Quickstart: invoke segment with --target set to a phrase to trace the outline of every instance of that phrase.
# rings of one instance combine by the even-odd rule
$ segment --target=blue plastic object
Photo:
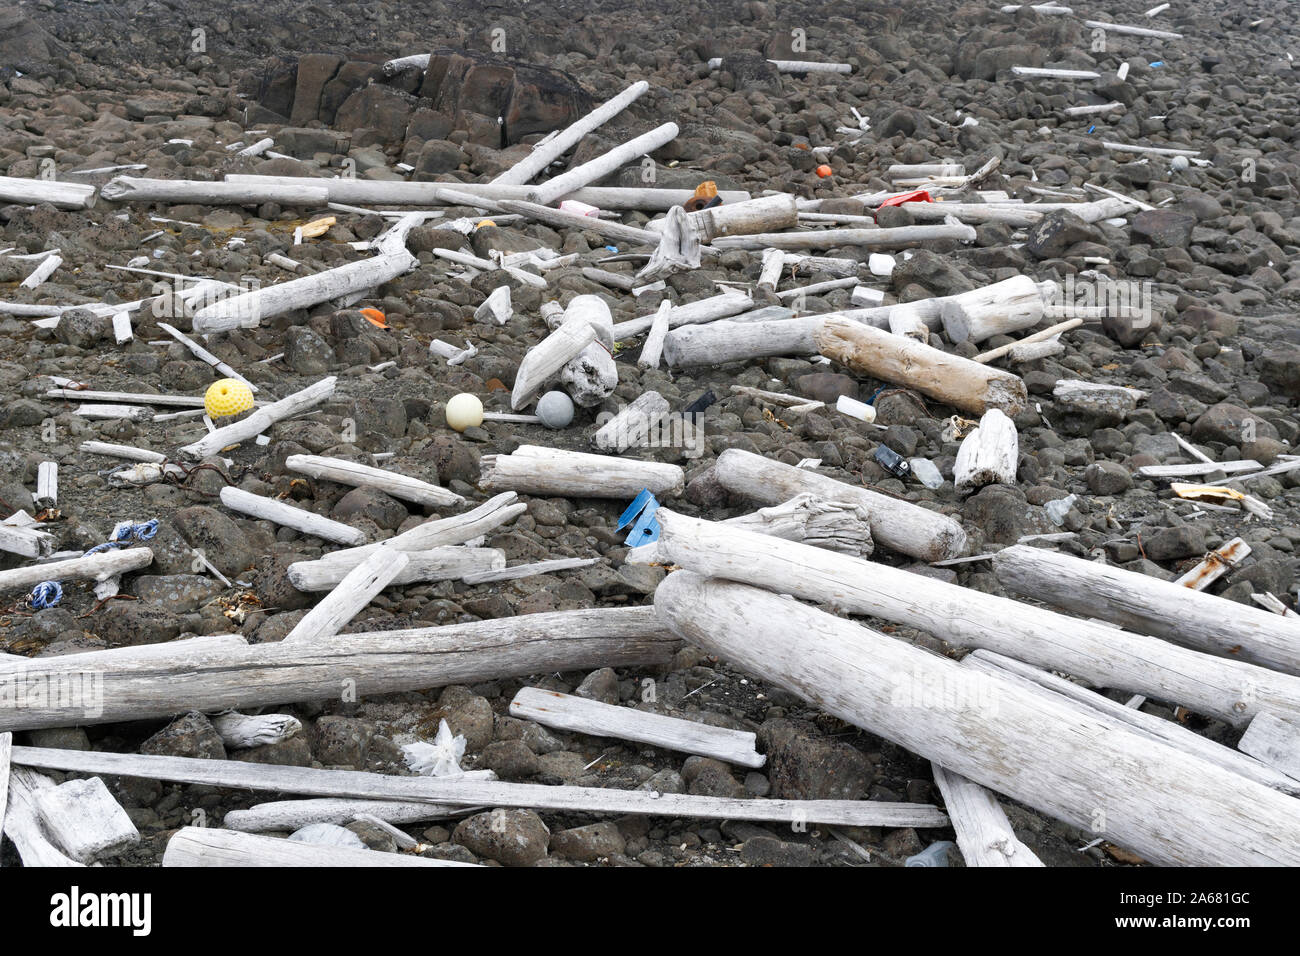
[[[662,528],[654,517],[660,503],[648,489],[643,489],[620,517],[616,531],[631,527],[625,542],[633,547],[650,543],[658,539]]]
[[[907,858],[905,862],[905,867],[936,867],[941,868],[949,866],[949,851],[956,846],[952,841],[940,841],[930,845],[919,853]]]
[[[38,583],[29,595],[27,603],[32,609],[37,610],[54,607],[62,600],[62,588],[58,581],[51,580]]]
[[[1158,68],[1164,65],[1164,61],[1156,61],[1149,64],[1150,68]]]

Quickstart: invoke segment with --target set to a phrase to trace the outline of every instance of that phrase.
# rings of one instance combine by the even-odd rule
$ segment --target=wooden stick
[[[532,202],[546,204],[556,201],[579,189],[604,178],[626,164],[665,145],[678,136],[679,128],[676,123],[669,122],[607,151],[587,162],[553,178],[541,186],[529,189],[527,199]]]
[[[265,802],[249,808],[229,811],[223,819],[223,827],[241,832],[294,831],[312,823],[346,824],[364,814],[376,817],[390,823],[405,824],[442,819],[470,812],[470,808],[448,805],[377,800],[320,798]]]
[[[1182,34],[1142,27],[1122,25],[1104,21],[1090,20],[1085,20],[1083,26],[1092,29],[1099,29],[1110,32],[1161,39],[1182,39]]]
[[[217,452],[228,446],[240,443],[265,431],[278,421],[298,414],[325,401],[333,395],[337,379],[330,376],[276,402],[258,408],[246,418],[216,429],[203,438],[179,449],[190,458],[202,458]]]
[[[655,315],[638,360],[638,367],[645,369],[658,369],[666,336],[669,330],[669,315],[673,308],[672,301],[665,299],[660,305]]]
[[[601,558],[567,558],[547,560],[486,571],[479,571],[462,574],[460,578],[464,583],[472,585],[500,581],[511,580],[559,571],[591,566],[601,562]]]
[[[169,780],[240,789],[245,788],[341,797],[377,797],[446,803],[602,813],[630,813],[672,817],[899,827],[940,827],[948,825],[948,817],[932,805],[860,800],[794,800],[729,798],[644,791],[467,780],[462,777],[402,777],[355,771],[324,770],[185,758],[14,747],[14,764],[44,768]]]
[[[231,509],[263,520],[267,520],[325,540],[352,546],[366,544],[365,534],[360,530],[279,500],[258,495],[227,485],[221,489],[220,498],[222,504]]]
[[[34,729],[172,716],[189,710],[216,711],[304,701],[337,699],[341,694],[365,696],[550,672],[626,666],[649,667],[666,663],[679,645],[657,622],[651,607],[541,613],[458,625],[342,635],[304,642],[245,645],[228,635],[222,640],[194,639],[148,648],[134,647],[15,662],[0,661],[0,688],[21,706],[0,708],[0,730]],[[89,681],[96,707],[50,691],[78,680]]]
[[[473,867],[477,864],[349,847],[316,845],[277,838],[206,827],[187,826],[176,831],[169,840],[161,862],[162,867]]]
[[[1016,836],[997,799],[991,792],[963,776],[934,763],[932,767],[935,782],[944,798],[944,806],[952,821],[959,848],[968,867],[1042,867],[1042,862]]]
[[[967,542],[966,535],[960,524],[946,516],[911,503],[809,471],[780,463],[734,447],[721,452],[714,466],[716,479],[728,491],[767,505],[779,505],[805,493],[828,502],[842,502],[858,505],[865,510],[874,542],[924,561],[942,560],[964,554]]]
[[[803,318],[762,322],[715,321],[705,325],[687,325],[668,332],[664,341],[664,359],[669,368],[725,364],[772,356],[801,355],[814,355],[818,353],[816,334],[824,320],[819,315]]]
[[[227,377],[232,378],[244,383],[255,393],[259,391],[258,387],[249,381],[232,367],[172,326],[166,323],[159,322],[158,327],[169,334],[188,349],[196,357]],[[202,398],[198,402],[202,407]]]
[[[169,407],[200,408],[204,407],[204,399],[200,396],[175,395],[147,393],[83,390],[60,388],[46,390],[46,397],[83,401],[128,402]]]
[[[359,487],[378,489],[393,497],[432,507],[442,507],[464,503],[463,497],[442,487],[408,476],[378,468],[371,467],[342,459],[310,455],[291,455],[286,460],[286,468],[316,478]]]
[[[685,640],[763,680],[777,684],[830,713],[981,784],[1077,827],[1101,829],[1105,837],[1161,865],[1272,865],[1300,863],[1300,806],[1294,799],[1187,754],[1099,720],[1078,707],[1051,702],[1008,683],[975,674],[948,659],[758,588],[718,581],[681,571],[669,575],[657,588],[654,605],[662,620]],[[941,690],[946,706],[926,705],[924,689]]]
[[[459,546],[431,548],[427,550],[393,552],[407,556],[407,563],[389,584],[396,586],[413,583],[463,579],[466,574],[505,569],[505,553],[498,549]],[[358,561],[321,559],[316,561],[296,562],[288,567],[288,579],[300,591],[317,591],[335,589],[363,560],[369,560],[391,549],[381,547]]]
[[[92,441],[85,441],[79,446],[79,450],[88,454],[96,454],[120,458],[133,461],[148,462],[161,464],[167,461],[165,454],[131,446]]]
[[[515,717],[568,731],[602,737],[615,737],[682,752],[701,755],[752,768],[762,767],[767,759],[755,751],[756,735],[752,732],[733,730],[628,707],[616,706],[536,687],[523,687],[510,703],[510,714]]]
[[[410,564],[408,552],[394,551],[377,551],[351,570],[325,598],[305,615],[283,640],[287,642],[297,640],[305,642],[335,635],[400,573]]]
[[[30,588],[43,581],[50,580],[62,581],[84,579],[100,582],[114,578],[149,565],[153,560],[153,553],[148,547],[135,547],[102,552],[87,556],[0,571],[0,591],[22,588]]]
[[[684,325],[706,323],[746,311],[753,306],[752,296],[746,291],[728,289],[720,294],[686,304],[673,306],[668,312],[668,327],[673,329]],[[618,323],[613,326],[613,341],[623,341],[648,330],[658,317],[656,313]]]
[[[1177,479],[1207,475],[1219,472],[1226,474],[1257,471],[1265,467],[1255,460],[1239,460],[1227,462],[1193,462],[1184,464],[1143,466],[1138,469],[1138,474],[1144,478],[1167,479]]]
[[[591,232],[618,243],[646,246],[658,246],[661,236],[650,230],[600,219],[521,200],[501,200],[496,203],[503,211],[516,214],[559,228],[573,228]],[[451,195],[450,191],[444,190],[440,195]],[[468,195],[464,200],[473,200]]]
[[[926,631],[957,646],[986,648],[1039,666],[1072,674],[1089,682],[1184,705],[1198,713],[1212,716],[1241,727],[1259,710],[1300,715],[1300,679],[1240,661],[1212,657],[1147,635],[1129,633],[1099,622],[1072,618],[1052,611],[828,551],[690,518],[660,507],[655,516],[661,526],[660,539],[629,554],[629,562],[642,563],[650,557],[717,577],[738,580]]]
[[[58,255],[51,255],[43,259],[27,277],[19,284],[19,288],[30,289],[36,289],[57,270],[64,260]]]
[[[531,153],[512,167],[491,180],[491,184],[502,185],[529,183],[580,141],[583,137],[619,114],[645,93],[649,88],[649,84],[643,80],[635,83],[533,149]]]
[[[1219,548],[1210,552],[1194,567],[1176,579],[1174,583],[1180,586],[1200,590],[1204,590],[1247,557],[1252,549],[1244,540],[1238,537],[1227,542]]]
[[[684,490],[684,472],[677,465],[574,452],[539,446],[523,445],[508,455],[491,455],[482,457],[480,484],[485,490],[496,491],[510,490],[525,494],[546,496],[610,498],[631,500],[644,488],[659,496],[677,496]]]
[[[1032,547],[1018,545],[999,551],[993,562],[994,573],[1007,589],[1053,605],[1213,654],[1226,656],[1292,674],[1300,674],[1300,622],[1142,574]]]
[[[801,232],[769,233],[721,237],[713,241],[713,247],[723,249],[747,249],[756,250],[768,248],[791,250],[829,248],[848,245],[875,249],[879,248],[904,249],[934,241],[950,239],[965,242],[975,241],[975,229],[967,225],[920,225],[893,228],[812,230]]]
[[[1094,71],[1026,67],[1016,66],[1011,68],[1014,75],[1027,78],[1046,78],[1092,80],[1099,79],[1101,75]]]
[[[972,360],[982,364],[990,362],[1007,354],[1017,346],[1030,344],[1045,341],[1083,324],[1083,320],[1079,318],[1075,318],[1059,323],[1025,337],[1014,343],[998,347],[975,356]]]

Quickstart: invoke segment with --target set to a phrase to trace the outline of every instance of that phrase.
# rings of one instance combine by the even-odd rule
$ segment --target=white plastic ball
[[[536,413],[542,424],[549,428],[558,429],[567,427],[573,420],[575,414],[573,401],[567,394],[561,391],[551,391],[542,395],[536,406]]]
[[[1186,156],[1178,155],[1171,160],[1171,168],[1175,171],[1183,171],[1188,169],[1190,165],[1189,159]]]
[[[468,428],[480,425],[484,418],[484,409],[481,400],[474,395],[467,393],[462,393],[453,397],[447,402],[445,410],[446,420],[449,427],[459,432],[463,432]]]

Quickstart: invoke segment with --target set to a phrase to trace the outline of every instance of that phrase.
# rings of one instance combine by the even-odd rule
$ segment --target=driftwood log
[[[678,465],[569,451],[541,446],[524,445],[507,455],[482,456],[480,486],[491,491],[514,491],[523,494],[560,497],[632,499],[644,488],[659,496],[675,496],[683,493],[685,478],[683,470]]]

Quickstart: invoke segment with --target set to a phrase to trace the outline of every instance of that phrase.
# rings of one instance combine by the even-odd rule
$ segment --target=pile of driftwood
[[[287,570],[294,588],[325,595],[281,643],[250,645],[238,633],[34,660],[1,656],[0,824],[27,864],[84,865],[140,837],[97,774],[301,795],[227,814],[224,829],[183,828],[170,839],[164,865],[450,865],[437,860],[266,838],[258,833],[367,818],[392,828],[485,806],[854,825],[953,827],[967,865],[1039,866],[997,803],[1002,794],[1163,864],[1300,864],[1300,618],[1234,605],[1202,592],[1212,573],[1176,584],[1019,544],[992,556],[999,581],[1034,604],[988,595],[869,560],[876,547],[929,563],[965,558],[967,535],[955,519],[885,494],[735,449],[720,455],[711,477],[731,494],[763,507],[727,522],[702,521],[670,510],[686,483],[681,466],[626,456],[670,410],[665,399],[648,391],[593,435],[591,453],[532,445],[482,459],[481,488],[496,495],[475,507],[450,490],[378,467],[306,454],[288,458],[289,470],[459,512],[376,543],[351,526],[230,486],[219,497],[224,508],[310,534],[339,547]],[[297,722],[284,715],[238,712],[333,697],[344,680],[359,694],[381,694],[557,671],[663,665],[683,640],[931,761],[945,805],[742,799],[502,782],[471,775],[427,778],[11,745],[13,732],[207,712],[231,744],[283,740]],[[869,379],[904,386],[980,421],[961,446],[953,476],[959,492],[1016,480],[1017,434],[1013,419],[1030,401],[1022,378],[990,363],[1050,355],[1079,320],[1052,323],[1053,287],[1019,276],[963,294],[803,317],[786,308],[755,308],[750,292],[731,288],[619,324],[595,295],[543,307],[550,330],[523,359],[510,400],[516,413],[556,386],[586,407],[602,403],[618,383],[612,348],[644,333],[643,366],[714,365],[780,355],[821,356]],[[601,234],[649,254],[636,279],[588,270],[626,293],[733,249],[761,257],[760,285],[791,301],[828,285],[779,288],[783,280],[815,269],[845,288],[856,283],[860,263],[813,254],[842,245],[897,251],[937,241],[973,241],[973,222],[1029,226],[1063,205],[1090,223],[1135,211],[1140,204],[1114,196],[1088,203],[1028,205],[990,197],[923,208],[925,224],[886,229],[825,214],[790,195],[721,194],[723,205],[687,213],[690,190],[605,188],[594,184],[678,135],[671,122],[535,186],[531,182],[587,133],[645,92],[642,82],[546,142],[491,184],[456,184],[239,176],[211,182],[117,178],[102,191],[110,201],[237,204],[459,206]],[[481,539],[523,513],[519,495],[631,500],[645,489],[668,502],[655,513],[660,536],[630,559],[673,566],[649,607],[568,611],[433,628],[340,633],[383,588],[430,581],[492,582],[582,565],[595,559],[550,560],[512,567]],[[416,266],[404,237],[423,215],[401,214],[360,260],[204,305],[192,317],[196,336],[222,333],[326,302],[346,302]],[[527,687],[511,703],[512,714],[550,726],[761,767],[753,735]],[[90,581],[105,596],[153,560],[147,544],[84,554],[53,554],[48,534],[13,517],[0,526],[0,547],[34,561],[0,573],[0,593],[54,581]],[[338,383],[329,377],[176,450],[177,461],[214,456],[328,400]],[[1238,751],[1100,695],[1087,684],[1160,699],[1247,729]],[[159,404],[197,413],[191,397],[92,392],[61,382],[55,392],[85,401],[83,415],[151,418]],[[548,287],[546,256],[492,260],[438,250],[452,264]],[[81,187],[3,180],[0,198],[78,208],[94,199]],[[177,463],[151,450],[90,442],[82,451],[133,462],[130,481],[160,480]],[[958,662],[881,633],[843,614],[906,625],[972,651]],[[996,162],[972,176],[948,166],[899,168],[897,181],[962,192],[988,175]],[[1140,401],[1133,390],[1061,382],[1057,392],[1080,407]],[[601,209],[667,213],[644,229],[551,206],[563,199]],[[931,344],[933,334],[975,344],[1016,331],[1021,342],[966,359]],[[165,325],[169,334],[223,374],[240,377],[195,340]],[[754,389],[759,399],[794,412],[818,403]],[[57,468],[43,469],[39,501],[57,500]],[[481,316],[509,320],[509,295],[493,296]],[[128,320],[143,302],[93,307]],[[454,364],[466,352],[435,341],[435,352]],[[57,785],[40,770],[87,775]],[[34,321],[58,324],[58,307]],[[858,197],[880,206],[891,194]]]

